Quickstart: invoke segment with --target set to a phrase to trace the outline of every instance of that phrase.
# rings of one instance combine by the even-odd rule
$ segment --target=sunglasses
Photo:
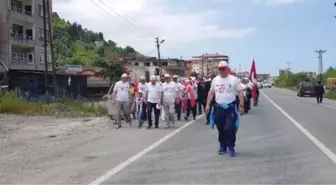
[[[222,67],[218,68],[219,71],[223,71],[227,69],[227,67]]]

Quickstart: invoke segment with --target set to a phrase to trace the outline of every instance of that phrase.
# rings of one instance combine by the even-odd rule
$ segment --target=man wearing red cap
[[[210,124],[213,128],[215,124],[218,131],[218,139],[220,146],[218,152],[220,154],[224,154],[227,150],[231,157],[235,157],[235,151],[236,133],[239,127],[239,114],[242,115],[244,114],[244,106],[243,87],[241,86],[240,79],[234,76],[229,74],[230,69],[228,67],[228,63],[225,61],[221,61],[218,66],[219,76],[215,77],[212,82],[207,101],[206,110],[207,113],[210,112],[210,104],[211,100],[215,97],[215,102],[211,112]],[[236,103],[237,105],[236,96],[237,92],[239,95],[239,112],[238,114]]]

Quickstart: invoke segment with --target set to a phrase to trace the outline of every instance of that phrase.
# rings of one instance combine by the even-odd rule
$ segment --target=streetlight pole
[[[159,37],[154,38],[156,39],[156,45],[158,54],[158,58],[160,70],[160,75],[162,75],[162,63],[160,53],[160,45],[166,41],[164,40],[160,40]]]

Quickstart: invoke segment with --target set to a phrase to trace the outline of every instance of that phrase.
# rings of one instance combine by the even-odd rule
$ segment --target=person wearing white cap
[[[183,95],[184,87],[184,85],[179,82],[178,81],[178,77],[177,75],[173,75],[173,80],[176,84],[178,88],[179,92],[179,99],[181,100]],[[177,116],[177,120],[179,121],[181,117],[182,107],[182,101],[176,101],[175,105],[175,109]]]
[[[210,122],[212,128],[216,125],[218,132],[218,139],[220,146],[218,152],[220,154],[224,154],[227,150],[231,157],[235,157],[235,150],[236,134],[239,127],[239,116],[244,114],[244,104],[243,87],[241,86],[240,79],[234,76],[229,74],[230,70],[226,61],[221,61],[218,66],[219,76],[215,77],[212,82],[210,90],[208,96],[206,108],[206,112],[210,112],[210,104],[211,100],[215,97],[215,102],[213,107],[211,111]],[[237,91],[239,94],[239,114],[238,113],[236,103],[236,95]]]
[[[116,83],[113,90],[112,101],[113,104],[116,105],[117,109],[117,120],[116,118],[117,124],[117,128],[121,128],[121,110],[124,114],[125,118],[127,122],[131,125],[130,112],[130,85],[128,82],[128,75],[124,73],[121,77],[121,80],[117,82]]]
[[[165,115],[165,119],[167,126],[166,128],[169,128],[171,126],[175,126],[175,102],[179,102],[179,90],[175,82],[172,82],[169,74],[167,74],[163,77],[165,77],[165,81],[162,85],[163,90],[162,97],[162,104],[164,108]]]
[[[156,76],[152,75],[150,79],[150,83],[147,86],[147,88],[145,93],[146,95],[144,96],[148,99],[146,100],[147,104],[147,113],[148,125],[147,129],[150,129],[152,126],[152,110],[154,110],[155,122],[154,121],[155,127],[156,128],[158,128],[159,124],[160,109],[157,109],[157,105],[160,99],[161,99],[162,87],[158,82],[157,84]]]
[[[138,84],[138,88],[137,86],[138,91],[147,92],[147,88],[148,88],[145,77],[143,76],[141,76],[139,81],[141,82],[139,83]],[[143,111],[142,119],[145,120],[147,119],[146,109],[147,107],[145,101],[144,104],[142,107],[142,113]],[[146,97],[146,94],[143,94],[143,97]]]

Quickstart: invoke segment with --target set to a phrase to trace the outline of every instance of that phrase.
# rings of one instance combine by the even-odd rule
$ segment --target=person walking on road
[[[197,85],[195,81],[194,81],[192,77],[187,83],[186,86],[185,91],[187,99],[187,108],[186,115],[184,119],[187,121],[189,120],[189,118],[190,112],[191,112],[193,116],[193,120],[196,120],[197,102]]]
[[[320,81],[318,81],[316,87],[315,85],[315,90],[317,102],[318,104],[321,103],[322,103],[323,99],[323,95],[325,92],[324,88]]]
[[[182,99],[184,87],[183,84],[182,85],[179,81],[178,83],[178,77],[177,75],[173,75],[173,80],[176,84],[179,91],[179,99],[180,101],[176,101],[175,106],[175,111],[177,115],[177,120],[180,121],[182,109],[182,103],[181,99]]]
[[[165,128],[169,128],[171,126],[175,127],[175,103],[179,103],[179,91],[176,83],[172,81],[171,82],[171,78],[169,74],[166,74],[165,77],[165,83],[162,84],[163,93],[162,94],[162,99],[165,117],[167,127]]]
[[[121,80],[117,82],[116,83],[113,91],[112,98],[112,104],[115,105],[116,105],[117,111],[116,109],[117,113],[116,124],[117,128],[121,128],[121,110],[124,114],[125,119],[131,126],[130,109],[130,100],[131,96],[130,95],[130,85],[127,80],[128,80],[128,75],[124,73],[123,75],[122,73]]]
[[[140,129],[142,126],[144,122],[144,105],[146,105],[145,98],[143,96],[143,91],[139,90],[136,94],[135,101],[136,114],[136,118],[138,121],[138,128]]]
[[[158,109],[157,105],[161,97],[160,98],[162,91],[162,87],[157,81],[155,76],[151,76],[150,80],[152,81],[148,84],[146,91],[147,90],[145,98],[146,96],[147,100],[147,113],[148,125],[147,129],[150,129],[152,126],[152,111],[154,111],[155,120],[154,125],[155,123],[155,128],[158,128],[159,124],[160,109]]]
[[[205,108],[206,102],[205,104],[207,96],[205,88],[205,83],[203,78],[201,78],[199,83],[197,87],[197,92],[198,96],[197,100],[198,108],[198,115],[201,115],[202,114],[202,110],[206,109]]]
[[[220,75],[214,78],[212,82],[207,101],[206,110],[207,113],[210,112],[210,104],[211,100],[215,97],[215,102],[212,108],[211,113],[210,124],[212,128],[216,125],[218,132],[218,139],[220,146],[218,152],[220,154],[224,154],[227,150],[231,157],[234,157],[236,152],[235,149],[236,135],[239,125],[239,116],[244,114],[244,102],[243,89],[240,82],[240,79],[232,75],[228,75],[230,70],[226,61],[221,61],[218,66],[219,73]],[[236,99],[236,95],[237,91],[239,93],[239,114],[237,113]]]
[[[205,87],[206,94],[206,98],[205,100],[207,105],[207,100],[208,94],[210,90],[212,81],[216,76],[214,75],[212,75],[210,79],[207,80]],[[210,110],[207,114],[206,112],[206,125],[209,125],[210,117]],[[210,103],[211,108],[214,104],[214,98],[213,98]]]
[[[147,87],[148,89],[147,85],[146,80],[144,76],[141,76],[140,79],[140,83],[138,83],[138,87],[137,88],[140,93],[140,91],[143,92],[147,92]],[[145,120],[147,119],[146,109],[147,107],[146,103],[144,101],[142,108],[142,119]],[[144,99],[145,98],[145,94],[143,94]]]

